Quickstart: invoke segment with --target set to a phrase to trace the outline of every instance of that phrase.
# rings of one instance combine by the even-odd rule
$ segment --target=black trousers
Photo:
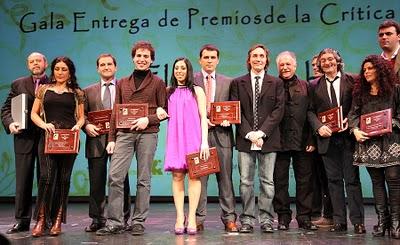
[[[292,212],[290,209],[290,202],[288,189],[289,187],[289,168],[291,161],[293,167],[296,183],[296,218],[298,222],[303,222],[310,219],[312,208],[312,153],[310,153],[299,151],[288,151],[284,152],[278,152],[274,172],[274,177],[275,195],[273,201],[274,210],[278,215],[279,222],[284,223],[290,223]]]
[[[352,155],[353,145],[350,139],[341,134],[331,136],[330,143],[326,154],[322,155],[328,180],[328,186],[331,198],[333,209],[333,219],[335,223],[343,224],[347,224],[347,215],[345,193],[345,186],[349,210],[349,217],[352,224],[364,224],[364,211],[361,186],[358,167],[353,165],[353,159]]]
[[[312,212],[311,217],[319,218],[320,216],[327,218],[332,219],[332,205],[328,187],[328,181],[325,169],[321,155],[317,152],[314,152],[313,154],[312,173],[313,191]]]
[[[390,208],[391,215],[397,217],[398,221],[400,217],[400,165],[395,166],[385,167],[379,168],[367,167],[368,172],[371,178],[374,198],[375,200],[375,205],[377,208],[377,212],[384,212]],[[388,188],[388,193],[386,187],[386,183]],[[383,209],[385,210],[378,210]]]
[[[89,178],[90,187],[89,206],[89,217],[93,219],[93,223],[105,224],[106,218],[104,212],[106,201],[106,192],[107,170],[107,163],[110,157],[104,150],[103,156],[96,158],[88,158]],[[129,177],[127,173],[124,184],[124,205],[123,209],[125,221],[126,222],[130,219],[131,204],[130,190],[129,181]]]

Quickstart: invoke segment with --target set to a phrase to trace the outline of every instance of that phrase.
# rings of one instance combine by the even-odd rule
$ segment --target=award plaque
[[[47,154],[76,154],[78,153],[79,139],[79,131],[71,131],[71,129],[55,129],[55,133],[46,133],[45,142],[45,148],[44,153]]]
[[[387,109],[362,115],[361,114],[360,121],[360,129],[365,132],[368,133],[368,136],[377,136],[392,132],[392,111],[390,107],[389,109]]]
[[[100,128],[99,134],[105,134],[109,132],[110,126],[110,122],[112,110],[110,109],[106,109],[108,110],[104,110],[94,111],[88,112],[87,118],[90,123],[95,125],[96,127]]]
[[[240,101],[225,101],[223,102],[212,102],[210,106],[210,119],[211,123],[216,124],[220,124],[225,120],[229,121],[230,124],[239,124],[241,123],[241,119],[240,114],[241,116],[240,105]]]
[[[23,93],[17,96],[16,96],[11,99],[11,114],[13,121],[18,123],[19,125],[18,129],[25,129],[27,128],[28,112],[28,103],[27,94]]]
[[[325,125],[329,127],[332,131],[332,133],[337,132],[343,129],[343,119],[342,108],[343,107],[339,106],[323,112],[319,113],[318,114],[318,119]]]
[[[206,161],[200,158],[200,152],[193,153],[186,155],[186,159],[188,166],[189,177],[192,178],[197,178],[208,175],[214,173],[220,172],[220,168],[219,161],[216,148],[214,147],[213,147],[209,149],[210,153],[210,157]]]
[[[116,122],[116,128],[121,129],[131,128],[132,124],[133,121],[139,118],[148,116],[148,106],[147,102],[142,104],[115,104]]]

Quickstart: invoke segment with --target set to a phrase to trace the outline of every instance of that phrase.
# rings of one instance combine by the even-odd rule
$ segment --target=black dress
[[[396,85],[394,93],[392,98],[369,95],[368,102],[364,104],[359,100],[354,99],[353,102],[352,109],[348,116],[349,122],[349,127],[352,128],[359,127],[359,121],[360,115],[382,110],[392,108],[392,115],[393,129],[392,133],[386,134],[385,135],[372,137],[364,142],[357,142],[353,156],[354,161],[354,165],[378,168],[399,165],[400,165],[400,131],[399,127],[400,112],[400,108],[399,104],[400,100],[400,87]]]

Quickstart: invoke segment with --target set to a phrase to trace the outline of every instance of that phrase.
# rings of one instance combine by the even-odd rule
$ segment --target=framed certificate
[[[186,159],[188,167],[189,177],[192,178],[197,178],[208,175],[214,173],[220,172],[220,166],[217,151],[215,147],[213,147],[209,149],[210,153],[210,157],[206,161],[200,158],[200,152],[191,153],[186,156]]]
[[[48,134],[50,133],[46,133],[45,140],[45,148],[44,153],[47,154],[77,154],[79,149],[79,131],[71,131],[71,129],[56,129],[54,133]]]
[[[116,128],[121,129],[127,128],[131,128],[133,121],[139,118],[148,116],[148,106],[147,102],[142,104],[115,104],[115,108],[114,106],[116,117]]]
[[[336,132],[337,132],[343,129],[343,119],[342,106],[339,106],[323,112],[319,113],[318,114],[318,118],[321,122],[322,123],[327,126],[331,129],[333,133]]]
[[[223,102],[212,102],[210,106],[210,119],[211,123],[216,124],[220,124],[225,120],[229,121],[230,124],[240,124],[241,120],[240,101],[225,101]]]
[[[11,114],[13,121],[19,123],[19,125],[18,129],[25,129],[27,128],[28,112],[28,105],[27,94],[22,93],[17,96],[13,97],[11,100]]]
[[[360,116],[360,129],[365,132],[368,133],[368,136],[377,136],[392,132],[392,110],[391,108],[383,110],[374,112],[366,114]]]
[[[88,112],[87,118],[92,125],[93,123],[96,127],[100,128],[99,134],[105,134],[109,132],[110,126],[110,122],[112,110],[110,109],[106,109],[108,110],[104,110],[94,111]]]

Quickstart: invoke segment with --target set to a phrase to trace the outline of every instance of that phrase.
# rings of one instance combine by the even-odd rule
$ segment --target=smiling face
[[[366,62],[363,66],[363,73],[366,80],[368,82],[371,84],[376,82],[377,77],[376,70],[372,63],[370,62]]]
[[[146,49],[138,48],[140,49],[137,49],[135,54],[133,58],[134,66],[135,64],[135,69],[144,71],[149,69],[153,61],[151,58],[151,54],[150,50]]]
[[[104,81],[108,81],[113,79],[117,70],[117,68],[112,58],[113,57],[106,57],[101,57],[98,61],[98,65],[97,70],[101,77]]]
[[[256,74],[258,74],[264,70],[266,70],[265,69],[267,62],[267,56],[266,52],[263,48],[259,47],[250,52],[249,56],[248,63],[250,66],[252,71]]]
[[[185,62],[183,61],[185,60],[180,60],[176,62],[174,68],[174,75],[177,81],[178,85],[182,85],[181,86],[186,84],[187,72],[187,67]]]
[[[217,51],[213,50],[208,50],[206,49],[202,51],[201,59],[200,57],[199,62],[203,70],[209,74],[210,74],[215,71],[217,66],[219,62],[218,54]]]
[[[55,64],[53,72],[54,76],[54,77],[57,83],[66,83],[70,78],[70,72],[68,66],[62,61],[59,62]]]
[[[42,55],[38,53],[33,53],[28,57],[27,62],[27,66],[33,76],[38,77],[39,77],[44,74],[45,70],[47,67],[47,62],[43,55]]]
[[[334,76],[337,74],[338,70],[338,64],[336,59],[333,53],[325,53],[321,55],[319,61],[321,65],[321,70],[322,68],[323,73],[329,76]]]
[[[295,60],[289,55],[284,55],[280,57],[277,63],[279,74],[280,77],[284,79],[289,79],[293,77],[296,71],[297,65]]]

